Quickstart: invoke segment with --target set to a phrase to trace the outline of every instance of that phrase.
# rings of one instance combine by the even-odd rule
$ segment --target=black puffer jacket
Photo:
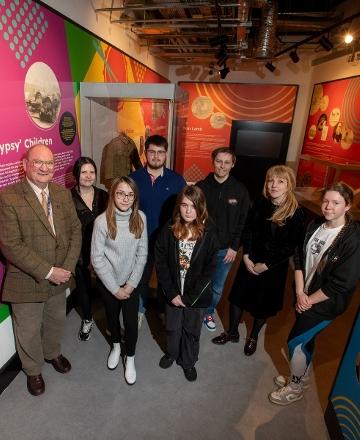
[[[359,225],[351,221],[346,227],[346,229],[340,239],[336,240],[334,247],[330,247],[324,254],[312,279],[307,293],[312,294],[320,288],[329,299],[313,305],[308,311],[311,314],[316,314],[331,320],[345,311],[357,286],[360,274],[360,230]],[[294,257],[295,269],[304,271],[306,252],[306,246],[310,238],[319,226],[324,222],[323,218],[315,220],[309,224],[306,234],[303,247],[297,250]]]
[[[182,300],[187,307],[194,307],[207,308],[211,303],[211,283],[216,265],[216,256],[218,249],[218,243],[214,226],[209,223],[206,226],[204,234],[202,238],[197,240],[190,261],[190,267],[186,274]],[[157,239],[155,246],[155,258],[157,277],[166,297],[169,302],[181,292],[180,282],[179,247],[179,242],[174,236],[170,228],[171,225],[169,221],[161,231]]]

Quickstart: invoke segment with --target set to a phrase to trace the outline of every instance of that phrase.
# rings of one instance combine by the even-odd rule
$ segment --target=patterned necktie
[[[47,196],[45,191],[42,191],[41,193],[42,199],[41,203],[44,210],[47,218],[48,218],[48,203]]]

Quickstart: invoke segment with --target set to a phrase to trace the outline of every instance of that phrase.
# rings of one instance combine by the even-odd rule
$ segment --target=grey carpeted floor
[[[288,407],[278,407],[267,400],[267,393],[274,389],[272,379],[277,372],[269,355],[264,349],[264,331],[262,331],[258,350],[254,356],[246,358],[242,351],[246,325],[241,324],[241,343],[217,347],[210,342],[214,334],[202,329],[200,359],[197,365],[199,379],[194,383],[187,382],[180,367],[174,365],[168,370],[163,370],[158,367],[163,339],[157,319],[150,316],[151,332],[147,321],[140,330],[136,356],[137,380],[135,386],[127,386],[124,380],[122,365],[112,372],[107,369],[106,364],[109,346],[99,328],[94,328],[89,342],[80,342],[77,337],[80,318],[74,309],[68,316],[62,352],[71,360],[73,368],[69,374],[60,375],[48,364],[44,365],[43,374],[46,385],[46,394],[34,398],[27,392],[25,375],[21,372],[0,397],[0,431],[2,440],[50,440],[93,439],[115,440],[132,439],[180,440],[184,439],[207,440],[224,439],[265,440],[289,440],[328,439],[326,428],[315,385],[307,391],[304,399]]]

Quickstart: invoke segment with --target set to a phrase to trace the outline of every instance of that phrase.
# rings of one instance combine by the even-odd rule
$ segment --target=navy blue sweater
[[[139,189],[140,197],[140,209],[145,213],[147,220],[147,229],[150,242],[154,242],[156,234],[161,227],[171,218],[177,194],[182,190],[186,183],[183,177],[177,173],[165,167],[164,168],[163,176],[158,176],[153,185],[146,166],[130,174],[130,176],[136,183]]]

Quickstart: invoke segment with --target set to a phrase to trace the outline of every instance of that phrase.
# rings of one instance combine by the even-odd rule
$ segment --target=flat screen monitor
[[[232,126],[230,140],[230,146],[234,151],[236,155],[236,162],[232,172],[235,176],[247,186],[250,195],[253,200],[261,195],[262,190],[267,170],[272,166],[278,164],[285,164],[288,147],[291,128],[291,124],[285,123],[276,123],[256,121],[233,121]]]
[[[231,130],[230,143],[231,148],[234,149],[236,155],[257,158],[265,158],[278,159],[280,163],[285,163],[291,128],[291,124],[285,123],[278,123],[255,121],[233,121]]]

